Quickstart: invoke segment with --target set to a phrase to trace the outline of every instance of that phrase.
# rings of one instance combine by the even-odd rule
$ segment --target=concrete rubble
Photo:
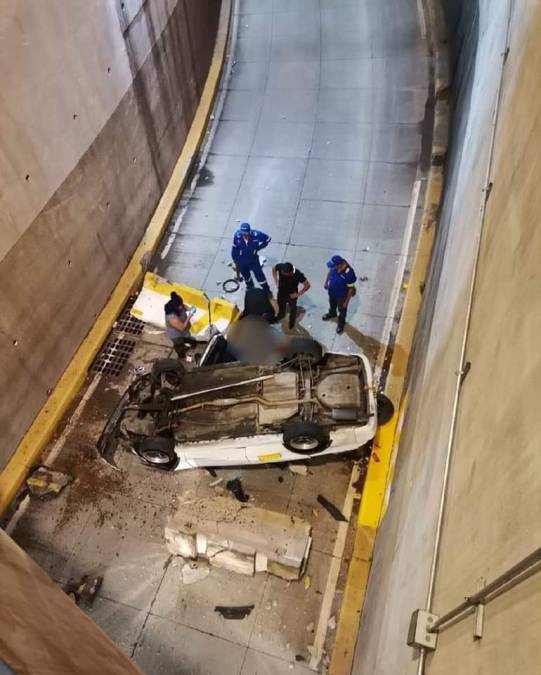
[[[51,470],[46,467],[38,467],[25,482],[31,495],[40,499],[46,499],[57,496],[74,478],[61,472]]]
[[[217,497],[187,501],[180,505],[165,527],[165,538],[169,552],[189,560],[204,559],[212,566],[223,568],[252,577],[256,572],[268,572],[289,581],[299,580],[304,573],[312,541],[310,524],[302,519],[244,504],[230,498],[217,496]]]

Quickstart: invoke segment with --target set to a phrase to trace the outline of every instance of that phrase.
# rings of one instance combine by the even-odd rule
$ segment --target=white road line
[[[323,597],[313,648],[313,652],[309,667],[316,671],[321,661],[334,599],[349,527],[349,523],[340,522],[333,552],[325,590]],[[421,180],[416,180],[413,186],[408,216],[402,242],[400,257],[396,272],[389,308],[382,335],[381,347],[378,356],[375,372],[375,382],[379,381],[386,352],[391,333],[401,291],[414,225],[421,185]],[[353,486],[356,482],[359,474],[359,467],[355,465],[352,472],[342,511],[349,521],[351,516],[355,491]]]
[[[331,616],[333,602],[336,592],[336,588],[344,551],[352,513],[354,496],[356,491],[354,486],[359,478],[359,466],[354,464],[342,511],[348,522],[340,522],[339,524],[326,585],[322,601],[320,613],[313,646],[313,651],[309,666],[313,670],[317,670],[322,657],[326,638],[329,620]]]
[[[380,380],[386,352],[391,335],[393,324],[396,318],[396,313],[404,276],[413,230],[420,191],[421,184],[421,180],[416,180],[413,186],[408,216],[402,242],[401,250],[394,281],[393,289],[382,334],[381,342],[381,346],[376,363],[374,375],[374,380],[377,386]]]

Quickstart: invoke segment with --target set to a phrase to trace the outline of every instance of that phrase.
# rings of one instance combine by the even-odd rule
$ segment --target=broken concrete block
[[[264,554],[256,551],[255,558],[255,572],[266,572],[268,565],[268,557]]]
[[[66,486],[73,480],[71,476],[60,472],[52,471],[43,466],[34,471],[26,481],[27,486],[31,495],[41,499],[45,499],[57,496],[62,490]]]
[[[208,558],[210,565],[215,567],[227,569],[236,573],[251,576],[253,576],[255,572],[255,556],[251,556],[236,552],[232,550],[227,550],[223,551],[220,551]]]
[[[287,581],[295,581],[299,579],[300,575],[299,569],[281,564],[277,562],[273,561],[268,561],[267,571],[270,573],[283,579]]]
[[[305,476],[308,474],[308,470],[307,466],[303,464],[293,463],[288,465],[291,472],[295,474]]]
[[[208,540],[206,535],[202,533],[196,533],[196,551],[198,556],[203,556],[206,554],[208,545]]]
[[[232,559],[231,569],[238,567],[238,572],[248,574],[248,565],[252,573],[265,570],[288,579],[299,579],[302,575],[309,552],[311,540],[311,525],[302,519],[256,507],[225,497],[214,497],[206,499],[191,500],[180,505],[176,513],[169,521],[166,528],[166,538],[170,552],[192,559],[198,555],[210,559],[220,554],[219,560],[225,561],[222,566],[226,566]],[[244,557],[238,559],[233,556],[221,555],[230,552]]]
[[[196,537],[190,534],[185,534],[166,527],[165,530],[165,537],[167,548],[171,554],[181,556],[185,558],[194,559],[197,557]]]

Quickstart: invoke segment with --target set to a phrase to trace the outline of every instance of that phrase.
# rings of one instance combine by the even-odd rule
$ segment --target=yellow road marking
[[[329,675],[349,675],[351,671],[372,558],[374,542],[378,527],[385,512],[394,471],[394,463],[404,415],[407,408],[407,386],[406,379],[408,363],[435,235],[438,213],[443,191],[443,166],[433,164],[430,169],[420,232],[410,279],[406,289],[406,295],[389,370],[385,392],[392,401],[398,411],[388,423],[378,429],[362,495],[355,538],[355,550],[349,566],[329,671]],[[432,152],[441,156],[446,152],[447,111],[445,105],[437,105],[436,110]],[[442,89],[442,83],[436,80],[436,91]]]
[[[141,241],[108,301],[51,394],[37,416],[0,476],[0,514],[4,512],[14,498],[32,466],[36,463],[84,381],[88,369],[129,297],[142,282],[142,271],[141,262],[144,256],[155,251],[163,235],[187,180],[192,163],[203,141],[218,88],[224,62],[231,12],[231,0],[223,0],[217,37],[213,56],[206,82],[198,107],[184,146],[172,174]]]

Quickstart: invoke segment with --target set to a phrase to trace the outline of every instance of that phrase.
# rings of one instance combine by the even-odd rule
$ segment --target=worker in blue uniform
[[[355,283],[357,279],[355,272],[345,259],[338,255],[334,255],[327,263],[328,272],[325,280],[324,287],[328,292],[329,298],[329,311],[321,318],[325,321],[338,317],[336,333],[340,334],[343,333],[346,321],[348,304],[356,292]]]
[[[237,269],[243,277],[247,288],[252,288],[254,284],[251,276],[252,272],[260,285],[270,296],[271,292],[260,263],[258,252],[263,249],[270,243],[271,239],[267,234],[257,230],[252,230],[248,223],[242,223],[239,230],[234,235],[231,255]]]

